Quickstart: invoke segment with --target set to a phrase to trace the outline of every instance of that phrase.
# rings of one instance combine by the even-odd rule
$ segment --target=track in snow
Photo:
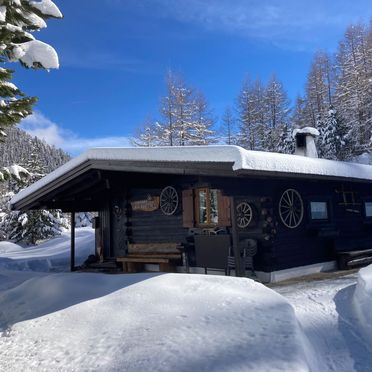
[[[352,312],[351,302],[358,274],[352,274],[344,277],[319,281],[304,282],[277,287],[273,289],[286,297],[293,306],[300,324],[305,334],[311,343],[323,371],[352,372],[352,371],[365,372],[372,371],[372,348],[361,338],[357,321]]]

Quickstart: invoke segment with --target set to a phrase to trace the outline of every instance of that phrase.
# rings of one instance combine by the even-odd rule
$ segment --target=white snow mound
[[[310,369],[302,336],[293,309],[283,297],[262,285],[245,278],[220,277],[203,275],[167,274],[142,274],[114,275],[74,273],[40,275],[29,278],[23,276],[15,287],[13,273],[1,272],[7,289],[0,293],[0,325],[4,334],[0,339],[0,370],[44,370],[147,371],[306,371]]]
[[[372,264],[359,271],[358,275],[358,279],[355,290],[353,298],[353,307],[355,314],[359,320],[359,324],[361,331],[369,344],[372,345],[372,278]]]
[[[63,232],[60,236],[35,246],[25,247],[6,241],[0,243],[0,269],[27,271],[37,271],[41,272],[58,271],[65,271],[69,270],[70,264],[70,232]],[[76,265],[81,265],[87,258],[90,254],[94,254],[94,230],[90,227],[85,228],[80,228],[76,229]]]

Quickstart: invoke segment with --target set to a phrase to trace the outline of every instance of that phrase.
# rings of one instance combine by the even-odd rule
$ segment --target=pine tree
[[[18,128],[12,128],[7,130],[7,135],[4,142],[0,148],[0,156],[4,155],[4,162],[10,164],[19,163],[31,171],[29,173],[24,167],[12,165],[7,167],[14,177],[8,176],[7,182],[2,182],[0,185],[2,197],[0,201],[0,239],[22,241],[28,244],[34,244],[39,241],[52,237],[61,232],[63,228],[67,228],[68,224],[66,218],[57,210],[52,210],[48,211],[42,210],[29,211],[24,213],[17,211],[11,211],[9,202],[13,195],[36,181],[52,170],[61,165],[70,158],[61,151],[49,146],[44,142],[36,138],[32,137]]]
[[[94,216],[93,213],[89,212],[79,212],[81,213],[77,213],[75,217],[75,227],[77,228],[84,227],[88,227],[92,225],[92,220]]]
[[[306,99],[302,98],[301,96],[297,96],[295,103],[295,105],[293,110],[293,114],[291,118],[291,121],[293,128],[302,128],[308,126],[310,126],[311,120],[309,120],[309,116],[307,115],[306,108]]]
[[[61,225],[62,220],[59,211],[39,210],[33,210],[19,214],[16,225],[8,238],[17,242],[22,241],[28,244],[34,245],[41,241],[52,238],[60,234],[62,230]]]
[[[163,118],[160,125],[161,140],[164,141],[165,145],[172,146],[176,145],[175,140],[175,133],[176,109],[177,91],[177,87],[179,84],[177,77],[171,72],[173,71],[168,71],[166,78],[166,95],[161,99],[161,103],[160,112]]]
[[[175,115],[174,132],[176,141],[176,145],[181,146],[192,145],[193,137],[192,133],[193,127],[193,119],[195,112],[195,105],[194,101],[193,92],[191,88],[187,86],[184,80],[178,77],[177,85],[174,87],[175,91]]]
[[[293,129],[294,128],[289,125],[285,125],[281,127],[279,137],[279,142],[277,146],[277,150],[279,153],[292,154],[294,153],[295,149],[295,144],[294,139],[292,133],[293,133]]]
[[[227,145],[232,145],[236,143],[236,137],[235,128],[236,122],[231,109],[230,107],[227,107],[222,117],[222,121],[220,129],[220,137],[224,143],[229,144]]]
[[[338,160],[349,160],[352,156],[352,145],[353,139],[349,137],[350,135],[348,128],[344,123],[343,119],[339,116],[336,110],[331,106],[325,119],[325,123],[323,132],[322,137],[322,155],[324,158]]]
[[[0,10],[0,62],[4,63],[9,62],[20,62],[24,67],[31,68],[40,68],[49,69],[58,67],[58,56],[54,49],[49,45],[35,39],[32,33],[46,27],[45,20],[49,18],[61,18],[62,15],[56,5],[51,1],[41,1],[41,2],[25,0],[2,0]],[[24,93],[13,84],[9,82],[11,80],[13,71],[8,69],[0,68],[0,140],[4,135],[4,129],[19,123],[22,119],[31,114],[33,105],[37,100],[33,97],[25,97]]]
[[[3,0],[1,3],[0,16],[0,38],[2,46],[0,50],[0,60],[3,62],[13,62],[18,61],[24,66],[28,68],[40,68],[49,69],[58,67],[58,57],[56,52],[51,46],[36,39],[33,34],[47,26],[45,21],[50,18],[62,18],[62,15],[57,6],[50,0],[37,1],[23,0]]]
[[[32,113],[32,105],[36,102],[36,98],[24,97],[24,93],[19,90],[15,85],[8,81],[11,80],[13,71],[8,69],[0,68],[0,139],[4,137],[6,128],[13,126],[20,122],[24,118]]]
[[[265,106],[264,114],[265,124],[265,133],[263,147],[266,151],[272,151],[277,152],[280,141],[280,137],[281,129],[289,124],[290,102],[282,83],[277,78],[274,73],[269,81],[265,90],[264,102]]]
[[[216,142],[214,135],[214,130],[212,129],[215,122],[215,120],[204,95],[202,92],[197,92],[194,96],[194,106],[193,110],[194,112],[191,139],[192,137],[191,144],[196,145],[206,145],[211,144]]]
[[[372,48],[372,44],[369,44],[368,31],[364,25],[359,24],[348,27],[344,37],[340,43],[337,55],[337,83],[335,95],[335,103],[338,111],[344,120],[349,132],[357,136],[352,151],[354,154],[358,154],[369,143],[371,136],[372,105],[370,76],[372,72],[371,68],[372,64],[369,58],[370,54],[369,50]]]
[[[306,88],[306,106],[304,113],[307,122],[307,126],[317,126],[316,121],[319,116],[325,116],[329,107],[332,105],[332,97],[334,86],[334,69],[331,58],[328,54],[322,51],[317,51],[314,56],[307,79]]]
[[[145,123],[141,129],[137,129],[135,136],[130,140],[134,146],[146,147],[150,147],[159,146],[161,143],[161,139],[159,136],[160,132],[162,132],[158,123],[153,123],[152,119],[147,119]]]
[[[25,168],[28,166],[30,159],[30,154],[37,152],[39,161],[43,164],[44,173],[48,173],[70,160],[70,156],[61,150],[49,145],[43,140],[42,140],[37,137],[33,137],[21,129],[15,127],[6,129],[6,135],[0,146],[0,157],[2,164],[8,168],[14,164],[18,164]]]
[[[249,78],[246,78],[243,84],[237,99],[237,107],[239,126],[239,131],[237,137],[237,141],[239,145],[250,150],[257,150],[260,146],[260,114],[259,116],[261,102],[258,97],[259,95],[256,89],[261,86],[260,82],[252,84]]]
[[[206,99],[202,93],[197,91],[186,83],[182,77],[168,71],[166,79],[166,94],[161,100],[160,113],[161,119],[157,121],[147,121],[144,127],[136,132],[132,142],[136,145],[155,146],[174,146],[197,145],[205,145],[215,142],[213,126],[215,121]]]

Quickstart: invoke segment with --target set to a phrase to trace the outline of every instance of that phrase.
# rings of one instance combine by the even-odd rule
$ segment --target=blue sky
[[[55,71],[32,71],[18,68],[14,82],[28,94],[39,97],[35,115],[22,124],[24,128],[75,155],[92,146],[118,146],[128,144],[127,139],[148,115],[156,116],[160,97],[164,92],[164,74],[169,69],[181,73],[189,83],[204,92],[216,116],[220,116],[227,105],[233,105],[243,80],[247,75],[267,80],[274,71],[283,82],[291,98],[302,92],[313,52],[319,48],[334,52],[348,24],[360,21],[367,22],[372,15],[372,2],[368,0],[228,0],[64,0],[54,0],[64,15],[64,20],[50,20],[47,29],[38,34],[38,38],[53,45],[59,54],[61,68]]]

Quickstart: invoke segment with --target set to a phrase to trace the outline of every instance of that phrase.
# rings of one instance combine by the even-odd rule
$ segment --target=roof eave
[[[73,180],[91,170],[100,170],[145,173],[168,174],[197,175],[233,176],[235,175],[232,169],[233,162],[200,162],[188,163],[184,162],[136,161],[106,160],[100,160],[88,159],[69,171],[45,185],[39,188],[22,198],[11,204],[11,210],[20,210],[31,209],[30,206],[34,205],[38,200],[59,188],[68,182]]]

